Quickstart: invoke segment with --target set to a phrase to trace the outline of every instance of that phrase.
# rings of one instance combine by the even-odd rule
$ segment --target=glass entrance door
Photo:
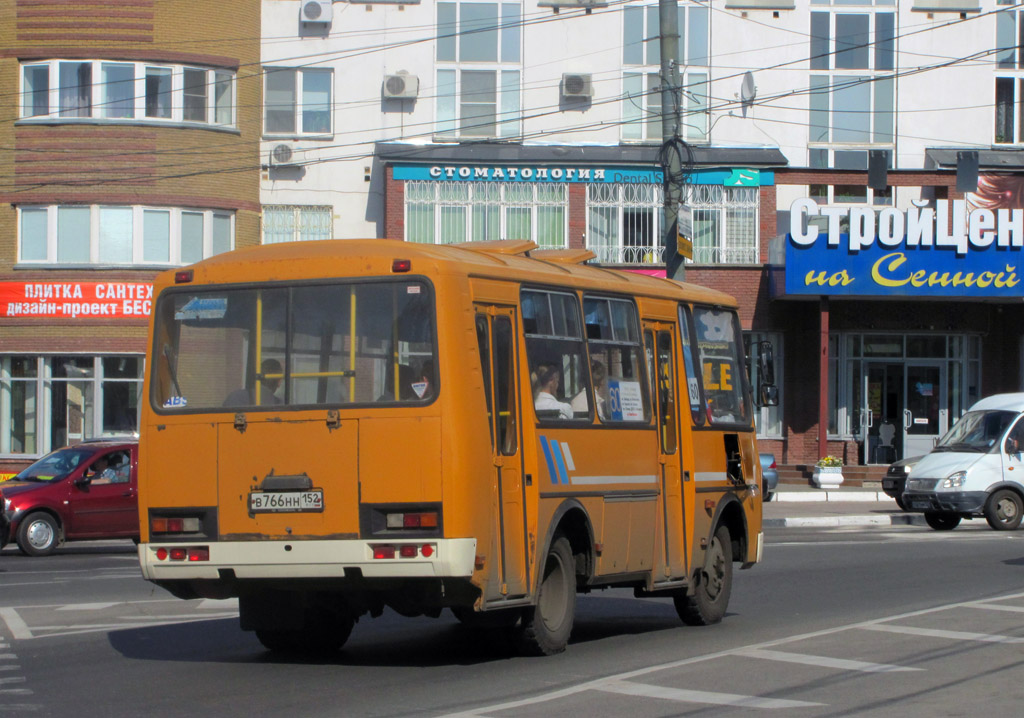
[[[901,457],[902,433],[899,429],[903,412],[904,365],[899,362],[866,362],[865,394],[867,425],[864,434],[864,464],[889,464]]]
[[[947,369],[944,363],[906,363],[906,381],[905,390],[906,404],[903,414],[903,427],[904,457],[919,456],[930,452],[936,441],[946,430],[948,424],[945,374]]]

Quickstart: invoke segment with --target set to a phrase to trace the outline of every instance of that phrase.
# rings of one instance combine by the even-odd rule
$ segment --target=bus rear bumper
[[[388,542],[357,540],[270,541],[187,543],[146,543],[138,545],[138,555],[143,577],[150,581],[185,580],[308,578],[342,578],[358,575],[368,578],[427,578],[472,576],[476,561],[476,539],[430,539],[429,540]],[[415,546],[415,556],[402,557],[401,547]],[[392,553],[381,546],[396,549]]]

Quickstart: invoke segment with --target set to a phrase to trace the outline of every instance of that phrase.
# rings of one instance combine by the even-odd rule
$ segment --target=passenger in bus
[[[282,366],[278,359],[268,358],[261,363],[260,384],[260,405],[272,405],[281,404],[282,400],[275,393],[281,382]],[[251,389],[242,388],[231,392],[224,401],[223,406],[230,407],[255,405],[255,388]]]
[[[592,359],[591,368],[591,377],[593,384],[597,414],[602,420],[607,418],[606,408],[607,404],[607,372],[603,363]],[[588,411],[588,393],[586,387],[572,399],[571,404],[574,412],[578,415],[586,415]]]
[[[560,401],[557,397],[560,381],[559,370],[553,365],[546,364],[540,366],[537,371],[534,386],[535,409],[542,418],[549,415],[554,418],[556,412],[559,419],[573,419],[573,406],[569,403]]]

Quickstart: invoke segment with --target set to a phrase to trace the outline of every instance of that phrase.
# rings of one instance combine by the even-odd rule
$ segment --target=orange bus
[[[438,616],[447,607],[465,624],[510,627],[527,653],[554,654],[567,647],[577,593],[608,587],[633,587],[635,595],[672,597],[681,619],[690,624],[717,623],[727,610],[734,562],[748,568],[762,556],[761,478],[740,326],[733,298],[701,287],[586,265],[587,250],[538,250],[531,241],[509,240],[440,246],[381,240],[335,240],[267,245],[220,255],[157,278],[140,434],[140,562],[144,577],[182,598],[239,598],[240,623],[271,650],[335,650],[346,641],[357,618],[391,608],[401,614]],[[774,387],[765,385],[758,394],[771,402]],[[769,362],[758,373],[771,381]]]

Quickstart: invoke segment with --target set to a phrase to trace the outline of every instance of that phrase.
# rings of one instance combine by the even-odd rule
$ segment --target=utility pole
[[[682,195],[682,142],[680,138],[680,109],[681,89],[678,63],[676,59],[679,55],[678,11],[677,0],[659,0],[660,72],[662,111],[662,151],[659,155],[664,175],[664,207],[665,225],[663,229],[663,241],[667,278],[685,280],[685,267],[682,255],[678,253],[677,236],[678,208]]]

